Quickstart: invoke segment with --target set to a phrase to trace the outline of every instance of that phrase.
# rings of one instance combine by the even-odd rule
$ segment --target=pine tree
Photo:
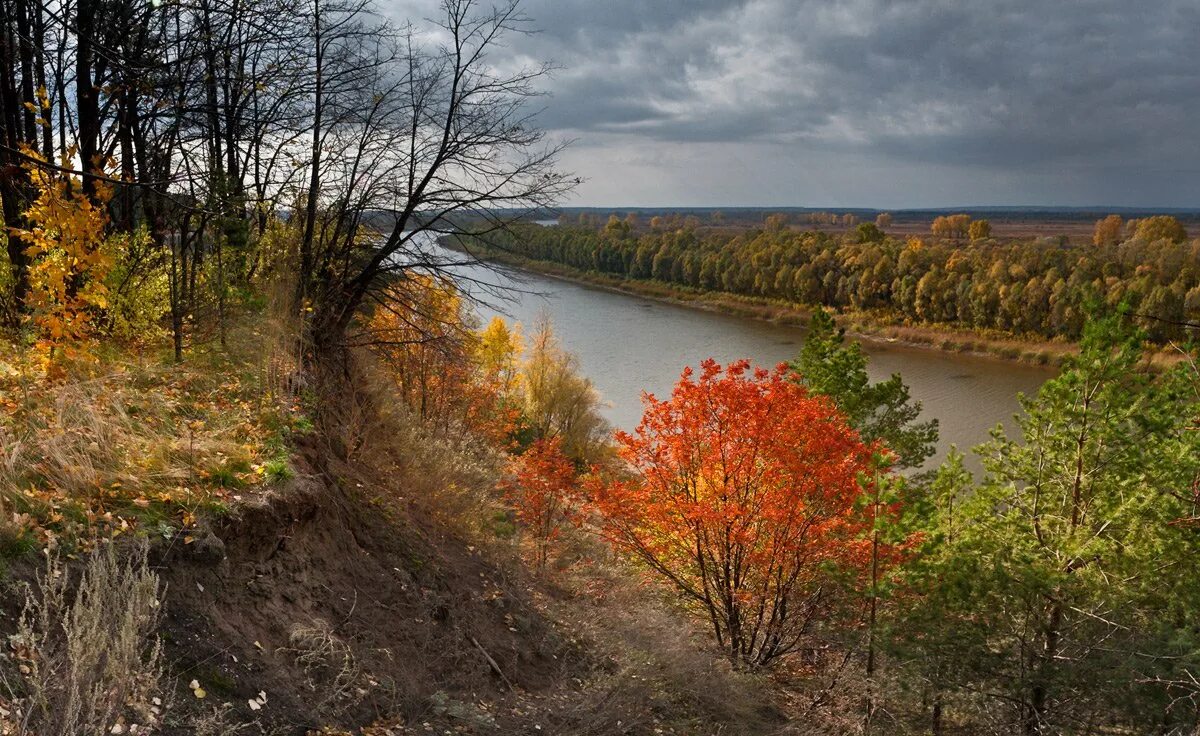
[[[943,467],[933,485],[934,521],[928,530],[926,555],[913,571],[923,597],[903,626],[934,689],[956,685],[962,693],[987,693],[979,711],[1001,715],[998,729],[1035,734],[1096,731],[1101,725],[1118,725],[1132,732],[1191,732],[1196,709],[1169,706],[1174,697],[1191,694],[1182,685],[1200,664],[1193,622],[1200,596],[1188,579],[1200,558],[1200,538],[1193,525],[1196,481],[1200,476],[1200,434],[1194,430],[1198,399],[1183,370],[1156,376],[1143,358],[1140,336],[1116,317],[1090,320],[1078,357],[1032,398],[1023,399],[1019,438],[1011,438],[999,427],[981,450],[986,475],[974,488],[951,465]]]
[[[920,421],[921,403],[911,399],[910,391],[898,373],[879,383],[870,383],[867,371],[868,359],[858,342],[846,342],[843,330],[839,329],[830,314],[821,308],[813,313],[805,341],[799,356],[790,365],[798,380],[811,391],[830,397],[866,442],[880,441],[896,455],[896,468],[918,468],[933,454],[938,432],[936,420]]]

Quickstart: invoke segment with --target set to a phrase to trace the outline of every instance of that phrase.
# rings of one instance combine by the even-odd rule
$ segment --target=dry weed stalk
[[[158,577],[147,565],[145,544],[122,559],[111,542],[92,552],[73,587],[71,573],[57,557],[48,556],[46,568],[36,585],[27,589],[26,603],[12,644],[20,674],[19,692],[12,695],[22,710],[17,733],[44,736],[75,736],[79,734],[154,733],[165,710],[161,701],[163,669],[161,647],[155,635],[160,619],[160,587]]]
[[[289,636],[290,647],[286,650],[294,655],[296,663],[303,669],[310,688],[316,693],[324,693],[314,709],[319,712],[336,711],[351,702],[363,675],[351,647],[334,633],[329,623],[322,619],[315,619],[308,625],[294,625]]]

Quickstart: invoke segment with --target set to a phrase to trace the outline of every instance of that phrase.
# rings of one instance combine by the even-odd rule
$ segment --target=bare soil
[[[565,677],[569,647],[506,579],[505,573],[456,540],[438,537],[432,524],[402,517],[368,501],[374,491],[371,479],[355,477],[348,467],[335,468],[311,451],[301,453],[301,474],[283,490],[223,518],[189,545],[177,540],[160,549],[156,562],[167,585],[164,635],[171,674],[178,680],[177,706],[200,712],[212,705],[197,700],[188,685],[195,678],[213,700],[233,703],[229,721],[258,721],[269,729],[298,734],[323,724],[364,725],[386,716],[412,722],[437,716],[430,703],[497,698],[513,688],[537,693]],[[262,693],[268,696],[256,711],[249,703]]]

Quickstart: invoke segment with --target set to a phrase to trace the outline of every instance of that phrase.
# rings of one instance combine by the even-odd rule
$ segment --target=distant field
[[[1051,237],[1066,236],[1070,242],[1090,242],[1095,222],[1086,221],[1057,219],[1035,220],[1026,219],[1008,220],[986,218],[992,223],[992,238],[1011,239],[1023,239],[1035,237]],[[886,228],[886,232],[894,236],[931,236],[930,227],[932,220],[920,221],[896,221]],[[852,229],[856,226],[827,225],[799,223],[791,226],[796,229],[830,232],[842,232]],[[1200,236],[1200,223],[1192,222],[1184,222],[1191,237]]]
[[[1111,213],[1120,214],[1126,221],[1158,214],[1172,214],[1184,224],[1191,238],[1200,237],[1200,210],[1111,208],[963,208],[959,209],[901,210],[889,211],[894,221],[884,230],[894,236],[930,236],[931,223],[938,216],[960,212],[969,214],[974,219],[987,219],[992,224],[992,238],[1011,239],[1066,236],[1070,242],[1090,242],[1096,221]],[[622,219],[634,214],[639,229],[647,228],[653,217],[684,219],[707,228],[740,230],[762,226],[767,217],[777,213],[785,215],[790,229],[838,233],[853,229],[859,222],[873,222],[881,210],[856,208],[823,210],[803,208],[772,209],[768,208],[564,208],[556,213],[539,213],[536,219],[549,220],[562,215],[574,222],[580,217],[607,220],[612,214]],[[849,214],[857,218],[853,225],[810,223],[809,217],[818,212],[842,215]]]

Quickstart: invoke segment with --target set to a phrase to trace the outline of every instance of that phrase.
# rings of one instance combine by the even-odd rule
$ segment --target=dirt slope
[[[439,535],[434,524],[419,518],[403,518],[363,499],[373,497],[372,479],[354,478],[344,466],[336,474],[307,451],[296,479],[255,505],[241,507],[187,544],[178,539],[158,551],[156,562],[167,585],[164,634],[170,671],[179,681],[176,707],[203,714],[219,702],[233,703],[226,720],[236,722],[253,719],[298,734],[319,724],[365,724],[384,714],[399,713],[414,720],[430,715],[431,704],[471,703],[515,688],[534,693],[564,678],[567,649],[548,624],[505,582],[503,574],[461,541]],[[194,679],[207,694],[201,701],[188,686]]]

